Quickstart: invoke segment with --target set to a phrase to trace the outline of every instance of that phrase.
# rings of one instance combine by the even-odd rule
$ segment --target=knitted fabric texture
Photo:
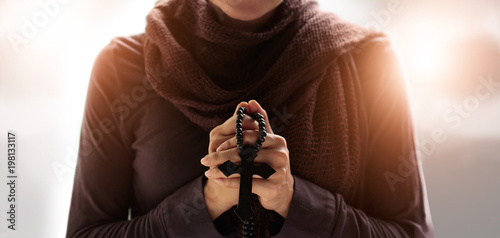
[[[289,151],[291,170],[293,174],[308,180],[333,193],[340,193],[348,203],[353,198],[359,175],[360,146],[357,93],[352,73],[342,59],[342,54],[355,50],[356,46],[378,34],[348,23],[331,13],[321,11],[314,0],[284,0],[277,8],[271,23],[258,32],[239,31],[219,24],[216,19],[221,16],[209,11],[207,0],[168,0],[158,2],[147,17],[146,36],[144,46],[146,74],[151,85],[158,93],[182,112],[187,118],[207,132],[226,121],[234,112],[238,102],[256,99],[271,116],[275,110],[292,116],[285,121],[278,117],[269,118],[275,131],[286,139]],[[267,236],[260,233],[259,237]]]

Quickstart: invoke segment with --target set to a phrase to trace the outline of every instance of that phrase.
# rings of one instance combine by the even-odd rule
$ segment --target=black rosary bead
[[[255,237],[254,232],[254,224],[251,197],[247,196],[251,194],[252,182],[252,175],[255,174],[260,176],[265,179],[267,178],[276,172],[268,163],[258,166],[253,166],[253,160],[257,157],[257,153],[261,148],[267,136],[265,119],[263,115],[259,113],[255,113],[249,116],[258,122],[259,137],[254,146],[249,145],[245,146],[243,143],[243,133],[242,122],[244,114],[247,112],[246,108],[242,107],[237,109],[236,125],[235,129],[237,146],[241,160],[241,164],[236,164],[228,160],[224,163],[218,166],[218,167],[225,176],[230,176],[231,174],[238,173],[241,175],[240,186],[240,195],[238,205],[234,211],[243,223],[242,228],[242,236],[246,238],[251,238]],[[255,167],[261,167],[258,169]]]
[[[267,134],[265,131],[266,124],[263,115],[259,113],[256,113],[251,115],[252,118],[256,120],[259,124],[259,136],[258,141],[254,144],[255,151],[259,151],[264,141]],[[242,135],[243,134],[242,123],[243,114],[246,113],[246,108],[242,107],[238,108],[238,113],[236,123],[236,130],[237,146],[239,150],[244,150]],[[242,236],[245,238],[253,238],[254,236],[253,229],[254,231],[253,225],[254,227],[253,217],[250,217],[248,221],[243,221],[242,230]]]
[[[251,115],[250,116],[258,122],[259,126],[259,137],[257,141],[254,146],[255,150],[258,152],[262,146],[262,144],[265,140],[267,134],[265,130],[266,126],[265,119],[263,115],[259,113],[255,113]],[[243,114],[246,113],[246,108],[242,107],[240,107],[237,111],[236,128],[235,132],[236,132],[237,145],[238,149],[242,150],[244,148],[243,143],[243,133],[242,122]]]
[[[265,138],[267,135],[266,131],[260,131],[260,136],[261,138]]]

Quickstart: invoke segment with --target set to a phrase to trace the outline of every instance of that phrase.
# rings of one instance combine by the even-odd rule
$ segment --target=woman
[[[252,192],[257,195],[255,232],[257,237],[434,237],[420,166],[418,165],[403,75],[394,53],[386,37],[343,21],[333,14],[321,12],[313,0],[169,0],[157,3],[148,16],[145,34],[114,39],[100,54],[95,63],[89,86],[67,233],[67,237],[236,237],[241,231],[241,225],[232,211],[238,201],[239,176],[225,177],[216,166],[228,160],[239,162],[234,129],[237,108],[245,106],[248,114],[259,112],[264,115],[268,134],[255,162],[270,164],[277,172],[266,180],[254,176]],[[252,145],[257,139],[257,123],[248,116],[243,118],[244,142]]]

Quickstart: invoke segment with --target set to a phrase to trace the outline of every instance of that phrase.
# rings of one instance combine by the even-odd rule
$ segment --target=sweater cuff
[[[203,192],[203,175],[202,175],[179,189],[162,201],[160,210],[165,230],[168,232],[168,237],[191,237],[195,236],[212,237],[221,237],[214,225],[207,210]]]
[[[335,208],[334,196],[326,190],[312,183],[294,175],[294,192],[286,219],[280,232],[276,237],[329,237],[334,222]]]

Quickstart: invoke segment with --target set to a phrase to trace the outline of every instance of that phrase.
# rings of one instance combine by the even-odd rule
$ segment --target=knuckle
[[[264,206],[268,204],[269,202],[270,204],[270,199],[269,199],[266,197],[260,196],[260,203]],[[268,210],[270,210],[269,208]]]
[[[218,126],[214,128],[210,131],[209,135],[211,139],[213,137],[214,137],[216,133],[218,128],[220,127]]]
[[[275,197],[279,196],[281,190],[281,186],[277,184],[273,184],[272,186],[271,184],[269,191],[270,189],[270,197]]]
[[[279,168],[274,168],[275,172],[276,171],[273,175],[275,179],[280,180],[286,176],[286,173],[287,171],[285,167],[277,167]]]
[[[288,164],[289,162],[289,150],[286,148],[285,147],[282,151],[283,155],[284,154],[283,158],[284,157],[286,163]]]
[[[211,160],[216,161],[214,162],[218,162],[220,157],[220,153],[216,152],[214,153],[213,153],[209,156],[211,156]]]
[[[212,154],[213,151],[214,153],[216,149],[219,143],[218,144],[219,140],[215,139],[213,139],[209,144],[209,150]]]
[[[249,134],[248,138],[250,143],[254,143],[258,140],[259,134],[259,132],[257,131],[249,131],[249,133],[247,134]]]
[[[275,151],[274,152],[274,158],[278,161],[280,165],[284,165],[288,164],[288,152],[286,150],[280,149]]]
[[[276,134],[275,138],[277,142],[278,143],[286,147],[287,145],[286,139],[284,137],[277,135]]]
[[[277,152],[280,158],[285,159],[288,157],[288,151],[284,149],[281,149],[277,150]]]
[[[233,147],[235,144],[235,140],[234,142],[231,138],[230,140],[228,140],[223,143],[223,147],[221,147],[227,149]]]
[[[221,143],[220,144],[218,147],[225,148],[228,146],[229,142],[230,141],[225,141]],[[217,147],[213,149],[215,150],[214,151],[218,148]]]
[[[243,132],[243,140],[244,144],[252,144],[256,142],[258,138],[258,132],[251,130],[246,130],[244,131]]]
[[[285,167],[280,167],[282,168],[278,168],[279,175],[283,177],[285,177],[285,176],[287,173],[287,168]]]
[[[209,146],[209,152],[211,153],[215,151],[214,148],[214,143],[210,143]]]

